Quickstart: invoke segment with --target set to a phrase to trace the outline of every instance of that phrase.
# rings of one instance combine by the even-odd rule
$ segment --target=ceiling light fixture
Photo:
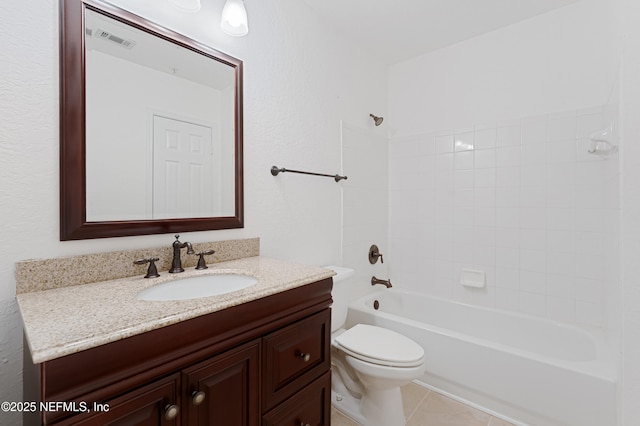
[[[233,36],[245,36],[248,32],[248,24],[247,13],[242,0],[227,0],[222,11],[221,26],[222,30],[227,34]]]
[[[200,0],[168,0],[173,6],[181,10],[188,12],[197,12],[200,10],[201,6]]]

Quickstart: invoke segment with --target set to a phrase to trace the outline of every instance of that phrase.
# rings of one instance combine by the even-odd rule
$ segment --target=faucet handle
[[[149,266],[146,274],[143,278],[155,278],[160,276],[157,270],[157,268],[155,264],[156,261],[159,261],[159,258],[155,257],[157,258],[138,259],[133,262],[134,264],[138,265],[142,265],[148,263],[149,263]]]
[[[204,257],[206,255],[211,255],[215,253],[215,250],[208,250],[199,253],[195,253],[195,255],[199,256],[199,259],[197,265],[195,269],[199,270],[203,269],[207,269],[208,267],[206,264]]]

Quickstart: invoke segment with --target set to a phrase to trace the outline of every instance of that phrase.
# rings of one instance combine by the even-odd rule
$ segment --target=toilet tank
[[[346,320],[348,310],[348,306],[351,300],[351,293],[353,285],[353,281],[355,276],[355,270],[349,268],[332,265],[325,266],[326,269],[330,269],[336,272],[336,274],[333,278],[333,282],[332,295],[333,301],[331,313],[332,328],[332,332],[342,327]]]

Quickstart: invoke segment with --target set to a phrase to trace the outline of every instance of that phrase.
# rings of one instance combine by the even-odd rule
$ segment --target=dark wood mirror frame
[[[243,66],[241,61],[119,8],[96,0],[60,0],[60,192],[60,237],[61,241],[72,240],[194,231],[240,228],[244,227],[243,194],[243,94],[242,90]],[[235,216],[150,220],[138,220],[87,222],[86,213],[85,82],[85,32],[84,23],[85,9],[90,9],[220,62],[234,68],[235,74]]]

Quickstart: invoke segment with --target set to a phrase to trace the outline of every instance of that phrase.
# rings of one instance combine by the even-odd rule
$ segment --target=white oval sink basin
[[[258,280],[254,277],[246,275],[234,274],[219,274],[185,278],[167,282],[156,285],[141,291],[137,295],[137,300],[156,301],[166,301],[194,299],[224,294],[243,289],[256,284]]]

